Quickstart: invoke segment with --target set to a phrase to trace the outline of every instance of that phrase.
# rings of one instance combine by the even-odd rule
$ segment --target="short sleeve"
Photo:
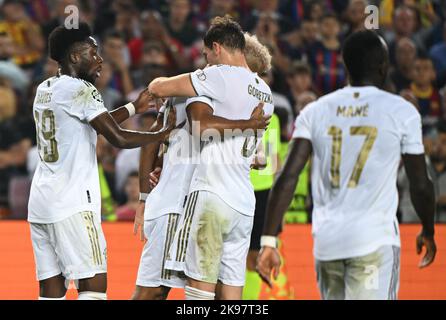
[[[408,118],[403,124],[403,131],[401,145],[401,154],[424,154],[424,147],[422,139],[422,124],[420,115],[416,110],[415,114]]]
[[[191,103],[195,102],[199,102],[207,104],[208,106],[214,110],[215,108],[215,107],[211,99],[207,97],[203,96],[200,96],[196,97],[192,97],[187,99],[186,104],[186,109]]]
[[[312,108],[309,104],[298,116],[295,121],[295,126],[292,138],[300,138],[307,139],[311,141],[312,140],[312,136],[311,134],[312,130],[311,121],[311,112]]]
[[[85,121],[89,122],[101,114],[108,111],[105,107],[101,96],[98,90],[91,84],[87,82],[82,82],[77,88],[73,94],[72,98],[64,105],[64,109],[69,113],[74,116],[78,117],[81,121]]]
[[[212,66],[201,70],[203,69],[199,69],[191,73],[190,74],[191,81],[197,96],[206,96],[212,99],[222,102],[224,101],[226,94],[225,85],[225,81],[221,71],[221,67],[217,66]]]

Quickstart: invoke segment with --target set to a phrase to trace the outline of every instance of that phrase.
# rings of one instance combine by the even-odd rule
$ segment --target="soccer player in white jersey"
[[[252,226],[255,203],[254,193],[249,178],[249,172],[255,149],[260,140],[253,137],[225,136],[223,140],[216,136],[213,142],[206,143],[200,154],[201,163],[195,169],[181,227],[177,232],[171,250],[176,256],[171,255],[166,264],[167,268],[183,270],[188,278],[185,290],[186,299],[214,299],[216,290],[220,299],[240,299],[245,279],[246,260]],[[198,133],[192,128],[193,134],[207,133],[206,119],[213,115],[231,119],[248,119],[258,102],[263,102],[265,114],[271,115],[273,111],[272,96],[269,88],[259,76],[249,70],[244,54],[245,40],[240,26],[228,17],[218,17],[213,20],[204,38],[204,54],[211,67],[175,77],[155,79],[148,87],[151,94],[161,97],[172,95],[199,96],[206,96],[212,101],[208,103],[196,103],[194,107],[187,110],[189,120],[200,123]]]
[[[138,208],[135,218],[134,234],[141,226],[140,237],[142,241],[146,236],[148,240],[145,245],[141,257],[135,291],[131,299],[157,300],[166,299],[171,287],[184,288],[185,283],[184,278],[176,271],[164,269],[165,262],[186,201],[192,176],[194,165],[191,161],[193,143],[189,132],[190,128],[186,115],[186,108],[193,108],[192,104],[197,102],[212,103],[208,98],[195,97],[190,99],[182,98],[169,98],[167,106],[175,108],[177,125],[180,129],[171,133],[167,146],[161,149],[163,158],[161,176],[156,177],[160,170],[156,170],[151,174],[156,181],[156,186],[149,192],[149,174],[154,168],[159,148],[159,144],[151,144],[142,148],[140,163],[140,183],[142,207]],[[246,46],[245,54],[248,65],[251,70],[258,73],[269,71],[271,58],[267,48],[258,41],[256,37],[245,33]],[[227,120],[214,115],[206,119],[206,126],[219,128],[225,130],[239,129],[240,121]],[[249,120],[244,120],[252,123],[248,127],[254,130],[265,129],[269,121],[269,117],[262,116],[262,107],[258,106],[254,111]],[[163,107],[160,111],[159,127],[163,116]]]
[[[426,267],[434,261],[436,250],[434,239],[434,225],[435,199],[433,185],[427,174],[422,136],[420,115],[415,107],[402,98],[382,90],[388,70],[388,53],[386,43],[375,33],[368,30],[355,33],[346,39],[343,49],[343,59],[348,72],[350,85],[325,96],[308,105],[296,119],[292,146],[284,167],[273,188],[267,206],[267,216],[262,239],[262,249],[257,266],[260,275],[270,284],[271,271],[277,276],[280,263],[276,247],[276,231],[291,200],[299,174],[312,153],[313,232],[315,261],[319,288],[322,299],[396,299],[399,285],[400,257],[400,240],[398,223],[396,216],[398,197],[396,184],[397,172],[401,157],[410,181],[411,200],[422,223],[422,229],[416,240],[418,255],[426,246],[426,252],[419,266]]]
[[[106,275],[107,265],[106,244],[101,227],[100,214],[101,201],[96,152],[97,134],[101,134],[116,147],[125,148],[133,148],[166,139],[175,117],[169,123],[169,130],[164,129],[156,133],[127,131],[120,128],[118,124],[136,112],[140,113],[147,111],[151,98],[147,91],[142,92],[136,101],[109,113],[104,106],[101,96],[93,84],[100,75],[102,58],[98,53],[98,47],[87,24],[81,23],[78,29],[66,29],[62,26],[55,29],[49,36],[49,49],[50,57],[58,62],[60,68],[59,75],[46,80],[38,86],[33,107],[33,111],[36,124],[38,149],[40,158],[32,183],[28,208],[32,242],[36,266],[36,272],[40,287],[40,299],[65,299],[68,280],[78,280],[79,300],[101,300],[106,299],[107,280]]]

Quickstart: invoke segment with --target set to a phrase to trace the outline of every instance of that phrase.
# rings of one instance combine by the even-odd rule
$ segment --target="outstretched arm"
[[[189,73],[171,77],[160,77],[155,79],[150,83],[148,87],[148,91],[154,96],[159,98],[163,98],[172,96],[181,97],[187,97],[198,96],[192,84],[191,78]]]
[[[120,148],[134,148],[146,145],[150,143],[163,141],[169,134],[175,124],[175,119],[174,112],[169,118],[169,124],[167,128],[164,128],[157,132],[141,132],[126,130],[122,129],[108,112],[104,112],[92,120],[90,123],[97,132],[98,134],[102,134],[113,146]]]
[[[129,104],[120,107],[110,112],[110,114],[117,123],[119,124],[126,120],[133,115],[143,113],[147,111],[150,107],[150,103],[153,99],[153,96],[149,94],[148,88],[141,91],[136,100],[132,102],[132,106],[128,106]]]

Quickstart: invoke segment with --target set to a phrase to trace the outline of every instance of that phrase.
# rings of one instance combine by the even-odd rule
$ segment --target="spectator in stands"
[[[446,82],[446,20],[443,24],[443,41],[435,45],[430,49],[429,53],[432,60],[433,60],[437,76],[438,83],[443,86]]]
[[[127,176],[124,189],[125,190],[126,202],[125,204],[117,208],[116,213],[118,221],[133,221],[136,213],[136,210],[139,204],[139,178],[138,171],[133,171]]]
[[[273,66],[283,73],[286,73],[289,65],[290,64],[290,60],[285,51],[286,44],[279,36],[280,30],[279,21],[279,17],[277,15],[269,14],[265,14],[259,16],[253,32],[258,38],[260,42],[266,45],[269,49],[272,56],[272,62]]]
[[[45,43],[40,30],[40,26],[36,24],[30,19],[25,10],[23,2],[19,0],[4,0],[1,8],[1,12],[3,16],[3,20],[0,20],[0,33],[6,32],[13,40],[13,61],[22,68],[30,68],[34,66],[41,57],[45,47]]]
[[[15,89],[23,93],[25,92],[29,83],[29,79],[27,75],[12,59],[14,52],[14,47],[12,39],[6,32],[0,32],[0,77],[9,81],[13,87]]]
[[[346,19],[349,25],[348,30],[344,37],[348,37],[352,33],[366,29],[365,28],[365,21],[366,17],[365,10],[368,3],[367,0],[351,0],[346,10]]]
[[[393,28],[391,32],[386,34],[386,39],[388,44],[390,63],[394,64],[396,59],[395,56],[396,47],[396,43],[402,38],[407,37],[411,39],[416,44],[417,52],[421,52],[425,50],[425,47],[423,41],[420,36],[417,32],[419,25],[417,18],[417,14],[416,10],[412,7],[406,6],[400,6],[394,11]]]
[[[190,58],[184,55],[183,48],[180,42],[171,37],[165,27],[160,14],[155,11],[144,11],[140,17],[141,33],[141,38],[137,38],[130,41],[128,45],[131,53],[132,63],[135,66],[141,66],[142,62],[141,62],[144,51],[144,45],[156,45],[161,48],[166,61],[168,61],[168,67],[176,72],[180,72],[180,70],[187,70],[190,66]]]
[[[7,86],[7,83],[0,79],[0,167],[0,217],[4,217],[9,213],[8,206],[8,191],[10,179],[15,175],[26,174],[26,157],[31,145],[31,141],[24,135],[21,127],[17,122],[15,117],[17,108],[17,100],[14,92],[11,88]]]
[[[438,89],[435,85],[435,72],[432,61],[428,56],[419,56],[415,61],[415,69],[413,81],[409,87],[417,99],[420,115],[421,113],[423,124],[423,133],[428,133],[444,115],[441,98]]]
[[[102,76],[98,77],[95,83],[95,87],[97,88],[100,93],[106,107],[111,111],[121,103],[123,99],[122,93],[109,85],[109,84],[112,79],[113,74],[113,70],[111,66],[107,61],[102,63],[101,75]]]
[[[118,90],[125,98],[134,88],[129,69],[130,63],[130,59],[128,50],[124,41],[123,35],[117,31],[113,30],[105,35],[102,48],[102,56],[105,62],[108,62],[112,68],[112,77],[109,86],[112,88]]]
[[[308,15],[309,19],[316,21],[320,21],[323,17],[327,9],[326,6],[326,2],[319,0],[315,0],[317,1],[311,1],[309,5],[308,11]]]
[[[319,31],[319,24],[317,20],[305,19],[304,19],[301,24],[301,28],[300,29],[302,40],[304,47],[309,48],[312,46],[318,41],[320,36]]]
[[[199,35],[196,29],[189,18],[190,18],[191,8],[190,0],[173,0],[169,2],[169,15],[167,20],[165,23],[167,30],[172,38],[179,42],[184,47],[188,47],[192,45],[198,39]]]
[[[434,166],[436,175],[437,199],[437,204],[438,208],[437,213],[437,221],[442,222],[446,222],[446,121],[440,121],[437,126],[437,138],[435,142],[435,148],[431,158]]]
[[[294,114],[293,109],[287,97],[279,92],[272,90],[273,98],[275,109],[275,114],[278,109],[282,109],[286,112],[288,120],[284,123],[281,124],[281,130],[287,131],[291,135],[292,126],[291,128],[294,118]],[[274,81],[274,75],[271,69],[265,73],[260,75],[263,80],[271,87]]]
[[[309,65],[305,63],[299,62],[295,62],[290,69],[289,73],[288,71],[287,81],[289,88],[289,99],[294,109],[297,104],[299,95],[303,93],[308,91],[312,91],[312,78],[311,69]],[[299,113],[295,110],[293,110],[295,117]]]
[[[341,47],[339,39],[340,31],[340,24],[336,16],[332,13],[328,13],[322,18],[320,24],[321,28],[321,41],[317,43],[309,49],[308,54],[309,63],[313,71],[313,79],[319,94],[326,94],[344,86],[346,82],[346,75],[342,61],[341,52]]]
[[[417,54],[416,47],[413,41],[409,38],[400,38],[396,45],[396,63],[391,69],[390,73],[390,77],[392,81],[395,86],[396,92],[400,92],[400,91],[409,87],[414,77],[414,67],[415,61]]]

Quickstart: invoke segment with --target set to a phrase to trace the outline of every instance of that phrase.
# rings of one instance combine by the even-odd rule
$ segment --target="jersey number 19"
[[[55,122],[55,117],[53,111],[46,109],[41,114],[37,111],[35,111],[35,117],[37,136],[37,141],[38,151],[43,161],[51,163],[52,162],[56,162],[59,158],[57,143],[55,136],[56,129]],[[43,158],[41,154],[43,148]],[[43,138],[43,142],[41,138]]]

